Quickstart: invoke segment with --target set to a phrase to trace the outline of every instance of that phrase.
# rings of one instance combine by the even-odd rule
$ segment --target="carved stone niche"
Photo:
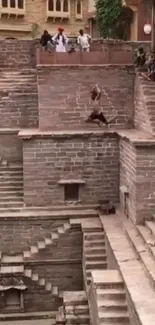
[[[60,186],[61,185],[62,185],[63,191],[62,197],[64,202],[68,204],[69,203],[80,203],[81,201],[83,185],[85,184],[85,181],[80,179],[69,179],[67,180],[61,180],[58,182]]]
[[[24,290],[28,289],[27,288],[24,284],[23,280],[20,278],[16,278],[8,276],[9,277],[6,277],[0,278],[0,309],[3,313],[7,313],[24,312],[24,295],[23,297]]]

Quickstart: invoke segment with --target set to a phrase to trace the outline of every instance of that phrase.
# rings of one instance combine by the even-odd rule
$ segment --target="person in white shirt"
[[[58,28],[58,32],[52,39],[52,40],[56,45],[56,52],[66,52],[66,46],[68,43],[68,39],[64,33],[63,34],[64,30],[62,27],[60,27]]]
[[[85,52],[89,52],[90,45],[89,43],[91,38],[88,34],[84,33],[83,29],[80,29],[79,31],[79,35],[77,39],[77,42],[81,49],[81,51]]]

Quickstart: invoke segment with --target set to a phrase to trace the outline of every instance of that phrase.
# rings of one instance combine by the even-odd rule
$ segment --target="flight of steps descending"
[[[130,220],[126,220],[123,222],[123,226],[126,234],[137,256],[140,260],[153,288],[155,289],[155,222],[153,221],[147,221],[146,220],[145,225],[134,225]]]
[[[5,70],[1,71],[0,80],[0,98],[1,118],[2,122],[3,120],[3,125],[0,126],[10,128],[14,127],[16,128],[20,127],[37,126],[37,115],[38,101],[37,78],[36,69],[21,69],[15,71],[9,70]]]
[[[7,161],[2,161],[2,163],[0,163],[0,212],[5,211],[5,209],[10,209],[8,210],[14,209],[18,209],[22,207],[23,205],[23,168],[21,164],[8,164]]]
[[[88,303],[85,291],[67,291],[69,292],[64,292],[63,295],[64,309],[63,307],[64,312],[64,316],[65,322],[66,325],[86,325],[84,324],[89,325],[90,319],[89,314],[89,310]]]
[[[125,290],[123,281],[118,270],[99,270],[97,271],[92,271],[92,276],[89,296],[92,321],[93,324],[104,325],[123,325],[130,324],[130,318],[129,316]]]
[[[34,254],[36,254],[40,251],[38,250],[44,249],[48,246],[53,244],[55,241],[59,240],[59,238],[69,230],[70,230],[71,226],[70,222],[68,221],[64,221],[61,225],[56,228],[55,228],[50,232],[46,236],[46,237],[41,239],[35,244],[29,247],[29,249],[24,251],[23,254],[23,261],[25,258],[29,258]]]
[[[53,286],[51,282],[47,280],[45,279],[47,278],[40,277],[38,273],[34,273],[30,268],[25,268],[24,271],[24,275],[29,278],[31,278],[31,280],[35,282],[40,286],[44,288],[44,290],[45,290],[52,293],[53,296],[58,296],[60,297],[61,295],[61,291],[60,293],[57,286]],[[46,272],[45,273],[46,275]]]
[[[91,278],[91,271],[94,270],[102,269],[102,270],[107,268],[107,261],[106,250],[104,233],[103,229],[97,231],[97,229],[93,231],[91,228],[91,231],[83,230],[83,270],[86,286],[90,284]]]

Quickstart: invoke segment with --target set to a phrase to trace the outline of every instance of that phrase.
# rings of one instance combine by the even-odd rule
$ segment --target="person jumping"
[[[100,127],[102,122],[104,124],[107,126],[110,124],[115,117],[115,116],[109,121],[108,122],[104,115],[102,109],[100,105],[101,91],[97,84],[92,88],[91,93],[91,98],[93,106],[93,111],[84,122],[88,123],[94,122],[97,123]]]

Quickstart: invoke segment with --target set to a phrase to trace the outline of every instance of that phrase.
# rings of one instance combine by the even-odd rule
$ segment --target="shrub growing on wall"
[[[133,14],[132,10],[128,7],[122,6],[122,1],[120,0],[97,0],[96,3],[97,19],[100,32],[102,37],[105,38],[114,38],[126,40],[129,38],[130,34],[130,27],[132,22]]]

